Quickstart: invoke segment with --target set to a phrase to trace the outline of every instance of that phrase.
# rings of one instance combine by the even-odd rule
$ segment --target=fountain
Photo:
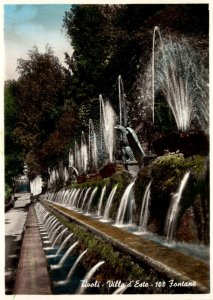
[[[119,115],[120,125],[126,127],[127,125],[127,121],[126,104],[126,96],[124,90],[124,86],[123,81],[121,75],[119,75],[118,78],[118,83],[119,99]]]
[[[110,194],[106,203],[105,209],[104,211],[103,218],[100,220],[103,222],[108,222],[109,220],[109,215],[113,199],[117,189],[118,185],[115,185],[112,190]]]
[[[75,141],[74,154],[74,158],[75,166],[79,173],[81,170],[81,160],[80,151],[77,141]]]
[[[99,122],[101,122],[102,123],[101,130],[103,129],[103,134],[105,146],[108,156],[109,162],[112,163],[113,161],[114,140],[114,130],[115,118],[115,114],[113,109],[108,101],[104,103],[104,101],[102,95],[99,95],[100,105],[101,112],[100,117],[103,117],[103,120]],[[101,135],[102,137],[102,132]]]
[[[115,114],[109,102],[103,100],[102,94],[99,96],[100,106],[100,146],[97,145],[97,137],[93,121],[89,119],[88,149],[84,132],[81,133],[81,143],[80,148],[75,140],[74,152],[70,150],[69,155],[69,167],[75,175],[80,174],[87,182],[81,186],[78,177],[77,184],[72,186],[71,190],[62,189],[57,192],[49,192],[41,199],[61,205],[68,205],[70,210],[76,210],[72,213],[62,206],[61,211],[66,211],[72,218],[77,220],[73,228],[80,225],[99,230],[97,236],[106,226],[110,233],[120,229],[110,228],[110,225],[97,222],[110,222],[110,214],[115,205],[118,209],[113,226],[125,228],[129,235],[133,232],[133,221],[138,223],[138,231],[133,234],[144,235],[137,237],[132,235],[132,239],[136,238],[148,244],[148,239],[165,246],[165,237],[162,232],[166,211],[167,215],[165,222],[166,246],[172,248],[176,230],[182,195],[190,175],[189,168],[193,174],[193,178],[197,176],[190,161],[185,159],[180,168],[179,158],[174,158],[174,171],[170,177],[166,178],[165,185],[162,173],[158,169],[163,166],[164,161],[156,167],[154,163],[146,166],[145,160],[147,156],[134,130],[128,125],[127,118],[126,97],[124,89],[124,84],[120,74],[118,80],[119,106],[119,124],[115,127]],[[156,26],[153,33],[152,48],[152,119],[154,124],[159,116],[155,112],[158,107],[155,103],[155,98],[162,96],[166,99],[181,136],[189,130],[199,110],[203,120],[198,122],[203,130],[207,127],[208,120],[207,116],[208,110],[206,97],[207,93],[205,85],[205,79],[201,80],[198,72],[200,65],[196,65],[196,59],[190,46],[179,41],[166,41],[162,39],[160,29]],[[59,233],[62,227],[55,218],[41,210],[40,217],[43,222],[43,236],[49,235],[53,249],[65,232],[65,230]],[[114,162],[114,128],[119,131],[121,155],[118,160],[123,161],[120,170]],[[78,256],[65,279],[54,283],[55,286],[65,285],[71,282],[77,266],[87,251],[87,249]],[[57,265],[51,267],[56,269],[62,266],[64,262],[79,242],[75,242],[66,252]],[[88,283],[96,271],[105,261],[100,261],[84,277],[83,282]],[[129,182],[130,173],[133,179],[126,188],[120,200],[115,195],[119,183],[119,189],[123,189],[122,181]],[[168,201],[176,183],[180,173],[186,172],[181,181],[178,189],[172,197],[169,209]],[[59,256],[73,234],[70,234],[63,242],[54,255],[47,256],[47,258]],[[96,184],[91,179],[93,174],[87,174],[87,170],[100,174],[104,180]],[[103,175],[102,171],[107,163],[114,166],[114,171],[108,176]],[[55,184],[60,176],[54,168],[50,173],[50,183]],[[121,294],[128,288],[125,284],[114,291],[114,294]],[[102,188],[97,207],[94,198],[100,186]],[[82,285],[77,289],[77,294],[83,294],[87,288]],[[204,199],[196,199],[197,203],[195,209],[202,207]],[[156,48],[156,37],[158,33],[160,44]],[[85,213],[84,215],[75,213],[78,209]],[[164,144],[162,158],[168,159],[163,154],[166,149]],[[141,186],[144,191],[142,202],[141,199]],[[80,248],[85,249],[81,238]],[[98,171],[100,159],[103,158],[100,169]],[[64,167],[63,175],[66,181],[66,171]],[[161,211],[155,203],[163,206]],[[192,198],[190,209],[194,209]],[[176,170],[176,159],[179,165]],[[134,197],[132,191],[136,187]],[[104,197],[109,194],[106,202]],[[114,186],[110,192],[109,186]],[[152,198],[150,197],[151,191],[152,184]],[[149,231],[146,229],[149,222]],[[96,215],[91,214],[96,210]],[[161,196],[157,196],[160,190]],[[141,206],[137,205],[141,200]],[[122,169],[124,164],[126,170]],[[74,175],[72,181],[76,180]],[[153,148],[154,143],[150,144]]]
[[[102,189],[101,194],[99,201],[98,206],[97,216],[100,217],[101,215],[102,206],[103,202],[103,199],[105,195],[106,191],[106,187],[105,185]]]
[[[102,261],[98,263],[94,266],[92,268],[85,276],[85,279],[84,277],[83,282],[89,283],[89,282],[94,274],[100,267],[101,266],[106,262],[104,261]],[[81,284],[76,292],[76,294],[84,294],[86,287],[85,285]]]
[[[76,242],[72,245],[70,247],[65,253],[57,265],[51,265],[51,270],[53,270],[61,268],[64,264],[70,254],[73,250],[78,244],[79,243],[78,241]]]
[[[65,280],[56,282],[53,283],[53,285],[57,286],[64,285],[70,282],[75,271],[79,263],[84,256],[87,252],[87,250],[84,251],[80,254],[75,262],[71,268]]]
[[[165,230],[166,238],[168,243],[173,241],[174,237],[175,230],[176,228],[178,215],[180,207],[180,202],[182,195],[182,194],[187,183],[190,175],[190,172],[186,172],[181,181],[180,185],[177,192],[173,195],[172,199],[168,212],[166,219],[165,226]]]
[[[58,225],[57,230],[56,228],[55,233],[54,231],[50,239],[50,242],[53,242],[53,245],[57,234],[61,229],[63,226],[64,225]]]
[[[67,232],[68,229],[66,227],[64,230],[60,232],[55,240],[52,245],[52,248],[56,248],[55,247],[58,242],[60,242],[61,239],[64,233]]]
[[[75,207],[75,203],[78,199],[78,196],[81,191],[79,188],[76,192],[75,196],[74,196],[72,201],[71,204],[71,208],[74,208]]]
[[[97,139],[94,127],[93,121],[90,118],[89,120],[89,160],[91,173],[97,171],[98,158],[97,145]]]
[[[144,195],[142,202],[140,218],[139,227],[139,231],[142,232],[146,232],[147,228],[147,225],[149,213],[148,208],[149,210],[150,193],[150,191],[151,181],[150,181],[145,190]]]
[[[65,201],[65,206],[70,206],[71,202],[72,202],[72,198],[73,198],[77,190],[76,189],[72,189],[74,190],[71,190],[69,197],[68,196],[66,203]]]
[[[82,170],[85,175],[87,171],[88,161],[88,156],[87,147],[85,135],[83,131],[82,130],[81,139],[81,146],[80,151],[81,155],[82,169]]]
[[[83,189],[82,190],[77,200],[76,205],[76,210],[78,210],[79,204],[82,198],[83,194],[85,190],[85,188]]]
[[[91,187],[90,187],[87,189],[82,202],[81,209],[83,212],[85,202],[89,193],[91,189]]]
[[[135,180],[128,185],[121,199],[121,200],[117,214],[114,226],[120,227],[118,226],[123,226],[124,222],[124,219],[128,202],[130,198],[130,194],[135,183]]]
[[[30,188],[31,192],[33,195],[37,195],[41,193],[42,191],[42,186],[43,184],[42,179],[40,175],[38,175],[31,181],[30,182]]]
[[[205,130],[208,126],[208,88],[207,83],[204,78],[206,77],[204,73],[203,68],[193,49],[185,42],[181,43],[179,39],[177,43],[172,41],[163,42],[161,35],[160,30],[157,26],[154,29],[153,39],[152,62],[152,71],[153,103],[153,123],[154,121],[154,103],[155,95],[159,90],[163,93],[173,114],[178,130],[185,131],[189,130],[192,120],[198,116],[198,120],[202,129]],[[160,46],[159,51],[155,54],[155,41],[156,31],[160,38]]]
[[[119,132],[119,140],[121,156],[120,158],[128,171],[134,176],[136,176],[139,169],[138,166],[139,164],[140,168],[143,164],[143,160],[146,155],[140,143],[136,134],[132,128],[128,127],[127,123],[126,108],[126,96],[124,92],[124,87],[121,75],[119,75],[118,78],[119,103],[119,108],[120,124],[115,126],[115,127]]]
[[[73,235],[72,233],[70,234],[69,234],[60,246],[57,251],[55,255],[46,256],[48,257],[46,258],[57,257],[60,253],[65,247],[67,243]]]
[[[86,212],[86,215],[89,215],[89,213],[91,206],[93,200],[96,193],[98,189],[98,187],[95,187],[92,192],[89,199]]]

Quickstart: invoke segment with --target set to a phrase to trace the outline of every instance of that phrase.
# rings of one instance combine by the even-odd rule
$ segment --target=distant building
[[[30,187],[30,183],[29,179],[27,175],[20,175],[16,177],[14,183],[14,192],[17,193],[30,193],[31,191]]]
[[[24,164],[24,168],[23,171],[24,175],[18,175],[14,180],[14,192],[17,193],[29,193],[31,192],[30,183],[28,176],[27,177],[28,172],[28,168],[26,164]]]

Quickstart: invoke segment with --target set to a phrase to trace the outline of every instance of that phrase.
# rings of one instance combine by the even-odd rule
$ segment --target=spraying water
[[[81,161],[80,150],[77,142],[75,141],[74,154],[74,156],[75,166],[78,171],[82,170],[81,169]]]
[[[106,206],[104,211],[103,218],[101,221],[108,221],[109,217],[109,215],[113,199],[117,189],[118,185],[114,186],[114,187],[110,193],[110,194],[106,203]]]
[[[65,247],[67,243],[73,235],[72,233],[70,234],[69,234],[58,249],[56,253],[56,256],[60,254],[60,253]]]
[[[86,192],[83,199],[81,207],[81,210],[83,210],[85,202],[89,193],[91,189],[91,187],[89,187]]]
[[[142,202],[140,218],[139,225],[139,231],[144,232],[146,231],[148,219],[149,213],[148,208],[149,210],[150,193],[151,180],[148,185],[146,187],[143,198]]]
[[[40,175],[38,175],[31,181],[30,182],[30,188],[31,192],[33,195],[37,195],[41,193],[42,189],[42,183],[43,185],[42,179]]]
[[[59,242],[63,235],[68,229],[69,228],[65,228],[62,232],[61,230],[61,234],[60,232],[59,234],[53,243],[52,248],[54,248],[58,242]]]
[[[123,225],[124,221],[124,218],[127,206],[130,196],[130,194],[135,183],[135,180],[129,184],[126,189],[121,199],[121,200],[118,211],[115,222],[115,226],[119,226]]]
[[[82,130],[81,139],[81,148],[80,150],[81,156],[82,170],[85,175],[87,171],[88,161],[88,154],[86,140],[84,132]]]
[[[70,254],[73,250],[78,244],[79,243],[78,241],[76,242],[72,245],[70,247],[63,256],[57,265],[53,265],[52,264],[51,269],[57,269],[62,267]]]
[[[89,120],[89,158],[91,171],[92,171],[96,172],[97,170],[98,157],[97,144],[97,139],[94,127],[93,121],[90,118]]]
[[[180,207],[180,202],[182,195],[183,192],[188,181],[190,174],[190,172],[187,172],[183,177],[181,181],[180,185],[177,192],[173,195],[172,199],[168,212],[166,219],[165,226],[165,230],[167,242],[171,242],[173,240],[175,231],[176,228],[178,215]]]
[[[127,117],[126,110],[126,94],[125,96],[123,81],[121,75],[119,75],[118,78],[118,84],[119,100],[119,113],[120,125],[124,126],[125,128],[127,125],[127,120],[126,115]]]
[[[64,285],[70,282],[75,271],[79,263],[83,257],[87,252],[87,250],[84,251],[80,254],[75,262],[71,268],[65,280],[56,282],[54,284],[55,286]]]
[[[102,261],[98,263],[94,266],[92,268],[85,276],[83,280],[84,281],[88,283],[91,279],[94,274],[99,268],[99,267],[105,263],[105,261]],[[86,287],[82,285],[80,285],[80,286],[76,292],[76,294],[84,294]]]
[[[178,129],[182,131],[187,131],[190,127],[192,119],[197,119],[197,120],[204,131],[208,125],[208,92],[207,75],[202,64],[202,59],[198,58],[194,51],[186,41],[180,42],[180,39],[174,42],[170,40],[163,42],[161,35],[160,30],[157,26],[154,28],[153,39],[152,62],[152,79],[153,101],[153,122],[154,120],[154,102],[156,92],[160,92],[163,93],[173,114]],[[159,36],[161,46],[156,53],[155,49],[155,38],[157,32]]]
[[[115,114],[113,109],[108,101],[105,103],[104,103],[102,95],[100,95],[99,98],[102,111],[101,117],[102,115],[103,119],[103,126],[100,128],[103,128],[103,133],[106,150],[109,158],[110,163],[111,162],[113,162],[113,158],[114,142],[114,136],[115,118]]]
[[[71,149],[69,151],[69,165],[70,169],[72,167],[74,167],[74,155]]]
[[[98,189],[98,187],[95,187],[92,192],[91,194],[88,202],[86,214],[89,214],[90,209],[92,204],[92,202],[96,193]]]
[[[97,216],[100,217],[101,216],[101,212],[102,208],[103,200],[106,190],[106,186],[105,185],[102,189],[101,195],[99,200],[98,207]]]
[[[85,190],[85,188],[83,189],[82,190],[80,194],[76,203],[76,209],[78,209],[80,201],[82,197]]]

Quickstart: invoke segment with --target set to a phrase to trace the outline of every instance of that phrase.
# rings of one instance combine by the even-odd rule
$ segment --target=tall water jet
[[[106,187],[105,185],[102,189],[101,194],[98,205],[97,216],[100,217],[101,215],[101,213],[103,201],[104,196],[106,192]]]
[[[98,159],[97,142],[96,132],[95,131],[93,122],[90,118],[89,121],[89,159],[91,172],[96,172],[97,170]]]
[[[79,167],[79,157],[76,156],[79,155],[75,153],[79,150],[78,149],[74,150],[74,154],[71,148],[69,151],[69,155],[68,157],[69,163],[68,167],[69,171],[69,174],[72,180],[74,177],[74,175],[77,176],[79,175],[79,171],[77,170],[75,166],[75,162],[76,160],[78,161],[77,164]]]
[[[151,180],[148,185],[146,187],[142,201],[141,212],[140,214],[139,229],[140,232],[146,232],[148,219],[149,215],[149,206],[150,196],[150,192]]]
[[[109,162],[113,162],[113,158],[114,142],[114,134],[115,118],[115,114],[113,109],[108,101],[105,103],[104,103],[102,95],[100,95],[99,98],[102,111],[103,121],[103,133],[106,151],[107,151]]]
[[[42,189],[42,183],[43,185],[42,179],[40,175],[38,175],[31,181],[30,182],[30,188],[31,192],[33,195],[37,195],[41,193]]]
[[[120,125],[124,126],[125,127],[127,126],[127,122],[126,105],[126,94],[125,96],[123,81],[121,75],[119,75],[118,78],[118,84],[119,100],[119,115]]]
[[[156,26],[155,25],[153,34],[152,49],[152,102],[153,100],[152,107],[152,116],[153,122],[154,124],[155,106],[155,41],[156,31],[158,32],[161,44],[162,47],[163,45],[161,34],[158,26]]]
[[[135,180],[129,184],[124,192],[123,196],[122,196],[118,211],[115,222],[114,226],[119,226],[123,225],[124,221],[124,219],[128,202],[130,197],[130,195],[132,191],[132,189],[135,183]]]
[[[72,149],[70,149],[69,152],[68,161],[69,159],[69,165],[70,169],[72,167],[74,167],[74,155]]]
[[[154,27],[153,42],[152,73],[153,79],[153,111],[154,109],[154,99],[157,92],[163,93],[173,114],[178,129],[182,131],[187,131],[190,127],[192,120],[195,119],[199,122],[201,128],[205,131],[208,126],[208,90],[207,75],[201,60],[189,44],[185,41],[181,42],[180,38],[179,40],[174,42],[170,40],[163,42],[159,27]],[[158,50],[158,52],[155,51],[155,39],[156,31],[160,38],[161,46]]]
[[[75,166],[78,171],[81,171],[81,161],[80,150],[77,142],[75,140],[74,155]]]
[[[180,185],[176,193],[172,196],[172,200],[167,214],[165,225],[165,230],[166,238],[167,242],[171,242],[174,238],[175,231],[177,224],[178,215],[180,208],[180,202],[182,195],[183,192],[188,181],[190,175],[190,171],[188,171],[183,177],[181,181]]]
[[[98,263],[94,266],[92,268],[85,276],[83,280],[83,282],[89,283],[89,282],[94,274],[100,267],[101,266],[106,262],[104,261],[102,261]],[[77,289],[76,294],[84,294],[86,287],[85,285],[81,284],[79,288]]]
[[[103,221],[108,221],[109,217],[109,215],[113,199],[117,189],[118,185],[114,186],[114,187],[110,193],[110,194],[106,203],[105,210],[104,209],[103,219],[100,220]]]
[[[64,182],[66,183],[67,182],[69,178],[69,174],[66,166],[64,168]]]
[[[81,139],[81,150],[80,148],[81,156],[82,170],[85,175],[87,171],[88,161],[88,156],[87,145],[85,135],[83,131],[82,130]]]

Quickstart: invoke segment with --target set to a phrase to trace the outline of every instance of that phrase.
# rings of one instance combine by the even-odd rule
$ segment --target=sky
[[[63,28],[62,28],[65,11],[69,10],[71,6],[70,4],[44,4],[38,5],[34,4],[6,4],[4,7],[4,27],[5,65],[5,80],[10,79],[17,79],[19,75],[16,71],[17,65],[17,59],[21,58],[25,59],[29,58],[27,52],[35,46],[37,46],[40,52],[45,52],[47,43],[54,50],[55,54],[64,65],[64,52],[68,52],[71,56],[72,52],[72,48]]]

